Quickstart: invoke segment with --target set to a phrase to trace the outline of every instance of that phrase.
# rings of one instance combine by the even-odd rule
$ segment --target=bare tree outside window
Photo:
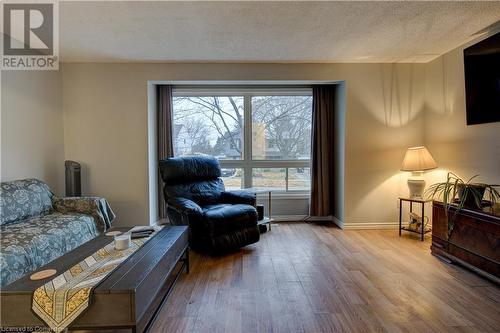
[[[173,97],[174,113],[174,155],[181,156],[202,154],[213,155],[220,159],[241,159],[243,148],[243,97]]]
[[[312,96],[257,96],[252,98],[253,143],[253,159],[272,159],[285,160],[306,159],[310,159],[311,121]]]

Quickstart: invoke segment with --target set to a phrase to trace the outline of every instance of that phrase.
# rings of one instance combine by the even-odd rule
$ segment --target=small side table
[[[417,233],[421,235],[421,241],[424,241],[424,234],[431,232],[431,229],[426,230],[425,225],[425,203],[432,201],[431,199],[413,198],[399,197],[399,236],[401,236],[401,229],[410,232]],[[422,225],[420,231],[411,229],[406,227],[402,225],[402,214],[403,202],[409,202],[410,206],[410,212],[413,212],[413,203],[417,203],[421,204],[421,211]]]
[[[244,188],[243,190],[255,193],[256,194],[263,193],[267,193],[268,195],[268,212],[267,217],[265,213],[264,218],[260,221],[258,221],[258,225],[267,224],[268,224],[269,228],[269,231],[271,231],[271,225],[274,220],[272,217],[272,189],[260,188],[253,187],[255,188]]]

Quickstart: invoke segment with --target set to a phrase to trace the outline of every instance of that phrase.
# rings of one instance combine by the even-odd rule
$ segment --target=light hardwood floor
[[[152,328],[152,332],[382,332],[500,332],[500,288],[485,280],[461,268],[443,263],[429,253],[430,235],[424,243],[409,235],[399,238],[396,230],[341,231],[337,227],[306,223],[279,223],[273,230],[262,235],[260,242],[228,255],[213,257],[192,253],[192,266],[190,274],[182,276],[161,312],[158,319]]]

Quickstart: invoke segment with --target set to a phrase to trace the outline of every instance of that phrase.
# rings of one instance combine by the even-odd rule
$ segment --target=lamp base
[[[412,175],[409,177],[407,182],[409,190],[409,194],[410,198],[422,198],[424,191],[426,183],[423,177],[423,172],[412,172]]]

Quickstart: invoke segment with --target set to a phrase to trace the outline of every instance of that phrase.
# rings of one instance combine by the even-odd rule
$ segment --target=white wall
[[[408,174],[399,171],[406,147],[422,144],[423,137],[424,77],[424,65],[395,64],[379,65],[337,65],[336,76],[345,78],[346,84],[346,150],[345,181],[345,227],[380,227],[393,226],[398,219],[397,200],[398,196],[407,195],[406,181]]]
[[[500,184],[500,122],[466,126],[466,109],[463,49],[488,36],[483,37],[449,52],[426,65],[426,101],[425,124],[425,143],[437,162],[439,169],[428,174],[427,179],[429,183],[445,180],[446,172],[452,171],[465,179],[477,174],[481,175],[477,181],[495,184]],[[492,112],[500,112],[499,109]]]
[[[148,81],[203,80],[345,80],[346,96],[346,167],[344,220],[346,227],[371,225],[383,226],[397,221],[397,196],[406,193],[406,175],[398,171],[406,147],[423,143],[424,65],[414,64],[385,65],[373,64],[126,64],[64,63],[62,67],[63,83],[63,107],[65,115],[65,158],[82,162],[84,169],[82,189],[85,194],[106,196],[117,213],[119,222],[124,225],[145,224],[149,222],[148,155]]]
[[[336,111],[334,119],[335,123],[334,130],[334,144],[335,148],[334,165],[334,170],[335,190],[336,196],[334,200],[333,219],[334,221],[339,227],[344,228],[344,222],[345,218],[344,213],[345,204],[344,200],[345,184],[345,140],[346,132],[345,125],[346,101],[345,83],[341,82],[336,86],[335,103],[335,109]]]
[[[57,71],[2,71],[1,76],[1,180],[6,181],[25,178],[37,178],[47,182],[56,194],[62,195],[64,191],[64,155],[63,132],[63,117],[61,101],[61,74]]]

